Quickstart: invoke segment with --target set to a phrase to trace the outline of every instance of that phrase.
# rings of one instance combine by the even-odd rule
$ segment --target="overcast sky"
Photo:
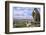
[[[16,16],[16,15],[19,16],[31,16],[32,14],[33,8],[25,7],[14,7],[13,11],[13,15]]]
[[[34,8],[24,7],[13,7],[13,17],[16,16],[20,17],[21,16],[29,16],[27,17],[32,16],[32,11],[33,13]]]

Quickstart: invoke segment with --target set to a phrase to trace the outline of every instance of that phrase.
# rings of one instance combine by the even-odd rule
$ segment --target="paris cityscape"
[[[31,27],[40,27],[40,8],[27,7],[13,7],[13,28],[18,28]]]

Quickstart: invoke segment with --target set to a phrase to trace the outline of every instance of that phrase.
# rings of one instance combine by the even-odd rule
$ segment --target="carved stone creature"
[[[39,23],[40,19],[40,14],[37,8],[34,8],[34,12],[33,10],[32,14],[34,21],[38,21]]]

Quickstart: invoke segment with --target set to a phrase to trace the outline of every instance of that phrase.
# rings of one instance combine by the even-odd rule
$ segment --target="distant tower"
[[[37,8],[34,8],[33,12],[32,13],[32,14],[34,21],[40,21],[40,14]]]

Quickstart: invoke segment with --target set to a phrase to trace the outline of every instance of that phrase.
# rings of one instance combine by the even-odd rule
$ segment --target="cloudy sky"
[[[16,16],[20,17],[21,16],[29,16],[27,17],[32,16],[32,13],[34,8],[26,7],[13,7],[13,17]]]
[[[13,10],[13,16],[31,16],[32,14],[33,8],[25,7],[14,7]]]

